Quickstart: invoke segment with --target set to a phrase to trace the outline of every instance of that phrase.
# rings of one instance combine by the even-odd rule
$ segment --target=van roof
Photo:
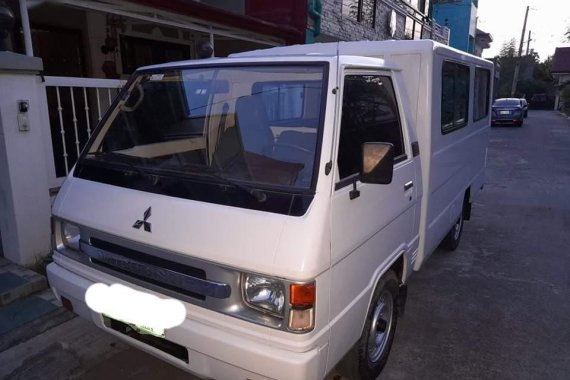
[[[367,58],[380,59],[392,54],[420,53],[427,54],[439,53],[461,61],[469,61],[485,66],[493,67],[492,62],[431,40],[388,40],[384,41],[360,41],[321,43],[276,47],[233,54],[226,58],[212,58],[197,60],[188,60],[143,67],[138,70],[169,68],[194,65],[209,65],[251,62],[252,59],[269,60],[273,57],[281,61],[329,61],[337,56],[344,57],[353,57],[348,60],[365,62]],[[395,69],[385,65],[385,61],[379,62],[374,63],[386,69]]]
[[[250,64],[253,62],[261,64],[274,63],[277,61],[273,58],[278,57],[277,62],[289,62],[296,63],[301,62],[305,63],[316,62],[332,62],[337,63],[337,56],[332,54],[328,56],[316,54],[304,54],[278,56],[269,54],[270,55],[220,58],[211,58],[196,60],[186,60],[141,67],[136,70],[141,71],[160,69],[174,69],[183,67],[200,66],[231,65]],[[369,66],[387,70],[398,71],[398,68],[389,64],[381,58],[353,55],[339,55],[338,62],[342,65],[362,66],[365,67]]]

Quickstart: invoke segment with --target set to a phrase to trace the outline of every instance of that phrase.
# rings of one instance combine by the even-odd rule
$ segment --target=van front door
[[[332,273],[331,280],[331,316],[338,318],[331,334],[331,360],[337,359],[348,342],[356,342],[361,333],[370,298],[380,271],[397,256],[408,250],[413,238],[414,223],[417,201],[417,189],[420,184],[415,184],[414,167],[415,163],[409,142],[410,137],[402,125],[402,118],[391,74],[383,72],[346,71],[344,76],[342,94],[342,111],[337,161],[336,185],[332,201],[332,224],[331,253]],[[393,144],[395,152],[394,170],[392,183],[386,185],[361,183],[358,179],[362,160],[362,146],[363,142],[387,142]],[[351,195],[355,185],[358,192]]]

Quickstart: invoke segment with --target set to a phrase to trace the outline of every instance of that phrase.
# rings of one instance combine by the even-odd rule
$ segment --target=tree
[[[503,58],[508,57],[515,57],[516,53],[516,42],[515,38],[512,38],[512,39],[504,43],[500,51],[499,56],[499,57]]]
[[[554,92],[553,83],[553,79],[550,70],[552,62],[552,57],[548,57],[544,62],[540,62],[537,54],[535,52],[520,58],[520,75],[517,87],[516,97],[525,97],[529,99],[535,94],[551,94]],[[519,59],[514,53],[515,40],[511,40],[504,44],[501,53],[497,59],[500,66],[500,78],[497,87],[497,93],[498,97],[510,97],[510,94],[516,61]]]
[[[533,76],[535,80],[550,83],[552,83],[554,79],[551,73],[552,61],[552,56],[550,56],[542,62],[535,66],[534,72]]]

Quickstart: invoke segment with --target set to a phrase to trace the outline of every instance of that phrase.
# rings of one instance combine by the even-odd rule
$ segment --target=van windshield
[[[191,179],[226,186],[230,184],[247,189],[258,187],[270,189],[310,190],[314,184],[313,176],[317,152],[317,138],[321,123],[321,111],[325,65],[310,65],[223,66],[173,69],[140,73],[132,79],[116,105],[91,141],[78,164],[76,171],[81,178],[87,167],[97,166],[97,178],[104,177],[104,169],[108,169],[111,178],[118,169],[139,177],[152,176],[156,182],[163,176]]]

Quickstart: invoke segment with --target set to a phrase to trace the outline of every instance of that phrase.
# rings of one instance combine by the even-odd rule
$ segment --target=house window
[[[408,17],[406,17],[405,29],[405,33],[404,38],[410,40],[414,38],[414,21],[412,18]]]
[[[422,38],[422,32],[423,24],[420,22],[416,20],[411,17],[406,17],[405,30],[405,32],[404,39],[408,39],[410,40],[414,39],[418,40]]]
[[[338,159],[339,174],[340,180],[359,172],[361,167],[362,153],[362,144],[366,142],[386,142],[394,144],[395,157],[403,157],[404,149],[401,125],[394,90],[391,79],[387,76],[373,75],[347,75],[344,81],[343,100],[341,126]]]
[[[375,28],[375,20],[376,0],[343,0],[342,5],[342,12],[343,16],[347,17],[356,21]]]
[[[442,134],[446,134],[453,131],[466,126],[468,119],[469,92],[470,70],[468,66],[453,62],[445,61],[442,68],[441,125]]]
[[[407,3],[414,8],[420,12],[424,14],[426,14],[429,12],[429,8],[430,0],[403,0]]]
[[[490,71],[485,69],[478,68],[475,70],[474,91],[474,103],[473,120],[477,121],[487,116],[489,111],[489,98],[490,76]]]
[[[416,21],[415,24],[414,35],[414,39],[417,40],[421,39],[422,37],[422,24]]]
[[[418,3],[420,2],[417,0],[407,0],[408,3],[413,7],[417,9],[419,9]]]
[[[430,0],[423,0],[421,1],[420,2],[420,11],[422,11],[425,15],[432,16],[428,13],[430,13]]]

